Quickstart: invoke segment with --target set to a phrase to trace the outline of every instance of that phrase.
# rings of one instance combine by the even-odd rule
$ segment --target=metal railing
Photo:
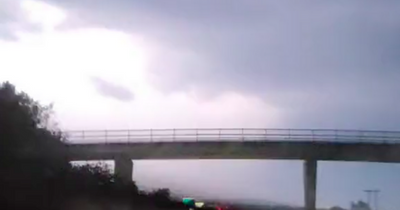
[[[233,128],[212,128],[208,129],[160,129],[114,130],[93,130],[71,131],[63,132],[69,144],[112,143],[166,142],[186,142],[209,141],[297,141],[315,141],[361,143],[386,143],[395,144],[400,143],[400,132],[394,131],[379,131],[357,130],[344,130],[322,129],[262,129],[256,128],[252,129],[246,128],[241,129]]]

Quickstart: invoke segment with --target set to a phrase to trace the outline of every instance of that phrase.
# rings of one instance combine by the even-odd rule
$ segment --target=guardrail
[[[70,144],[111,143],[127,143],[150,142],[186,142],[209,141],[298,141],[316,141],[360,143],[386,143],[395,144],[400,143],[400,132],[394,131],[379,131],[357,130],[343,130],[321,129],[252,129],[246,128],[240,129],[234,128],[230,129],[226,128],[213,128],[209,129],[158,129],[124,130],[93,130],[71,131],[63,132]]]

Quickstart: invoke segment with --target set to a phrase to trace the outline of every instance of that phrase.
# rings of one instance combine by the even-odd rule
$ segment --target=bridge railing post
[[[387,143],[385,144],[392,143],[388,140],[390,140],[389,136],[390,138],[389,132],[384,132],[383,135],[383,143]],[[397,138],[397,135],[396,136]]]
[[[315,134],[314,130],[311,130],[312,140],[314,143],[315,139]]]
[[[200,140],[199,139],[198,129],[195,129],[196,133],[196,142]]]
[[[150,129],[150,142],[153,142],[153,131],[154,130]]]
[[[265,139],[267,142],[268,138],[268,129],[265,129],[264,132]]]
[[[105,142],[107,145],[108,141],[108,132],[109,131],[105,130]]]
[[[85,140],[85,132],[86,131],[82,130],[82,140]]]
[[[385,135],[383,135],[387,138],[384,138],[384,143],[388,143],[392,144],[395,143],[399,143],[399,134],[398,132],[394,133],[393,133],[389,131],[385,132]]]
[[[218,131],[218,139],[220,142],[221,138],[221,128],[219,128]]]
[[[338,131],[337,128],[334,132],[334,138],[336,142],[338,139]]]
[[[174,127],[173,132],[173,136],[172,140],[175,141],[176,139],[176,129]]]
[[[127,142],[130,143],[131,133],[130,134],[131,130],[128,130],[128,138]]]
[[[291,129],[288,129],[288,140],[291,140]]]
[[[362,142],[363,140],[363,131],[359,131],[359,141]]]
[[[244,141],[244,128],[242,128],[241,132],[241,136],[242,136],[241,140]]]

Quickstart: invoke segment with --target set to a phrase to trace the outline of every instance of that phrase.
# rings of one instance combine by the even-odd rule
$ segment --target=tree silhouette
[[[338,206],[334,206],[329,209],[330,210],[347,210],[343,208]]]
[[[358,202],[352,202],[351,205],[351,210],[371,210],[371,208],[368,203],[367,203],[363,201],[359,200]]]
[[[89,166],[72,166],[67,159],[68,151],[65,142],[66,140],[61,131],[51,122],[52,110],[52,105],[45,106],[29,97],[25,92],[18,92],[12,84],[6,82],[0,85],[0,204],[0,208],[5,209],[21,210],[32,209],[61,209],[63,203],[71,197],[83,195],[115,197],[120,198],[126,198],[136,202],[171,204],[176,203],[170,200],[169,190],[165,189],[157,191],[150,195],[139,193],[135,183],[124,184],[101,165]]]
[[[22,204],[19,200],[26,199],[27,196],[39,197],[43,201],[47,200],[48,196],[43,193],[46,189],[46,180],[51,178],[68,167],[68,162],[65,158],[66,150],[61,133],[56,130],[51,130],[47,128],[51,113],[51,106],[42,106],[36,101],[30,98],[27,94],[22,92],[18,93],[12,84],[5,82],[0,87],[0,157],[0,185],[2,189],[0,195],[0,200],[3,204],[21,206]],[[38,202],[29,203],[29,201],[24,203],[28,206],[41,207],[43,206],[35,206]],[[10,196],[11,192],[15,197]]]
[[[160,189],[158,190],[153,192],[149,194],[154,200],[158,205],[163,205],[167,203],[171,200],[170,194],[170,190],[168,189]]]

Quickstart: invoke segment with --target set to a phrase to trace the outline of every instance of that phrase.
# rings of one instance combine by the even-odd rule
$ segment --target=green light
[[[182,200],[183,204],[191,208],[194,208],[195,206],[195,200],[192,198],[183,198]]]

